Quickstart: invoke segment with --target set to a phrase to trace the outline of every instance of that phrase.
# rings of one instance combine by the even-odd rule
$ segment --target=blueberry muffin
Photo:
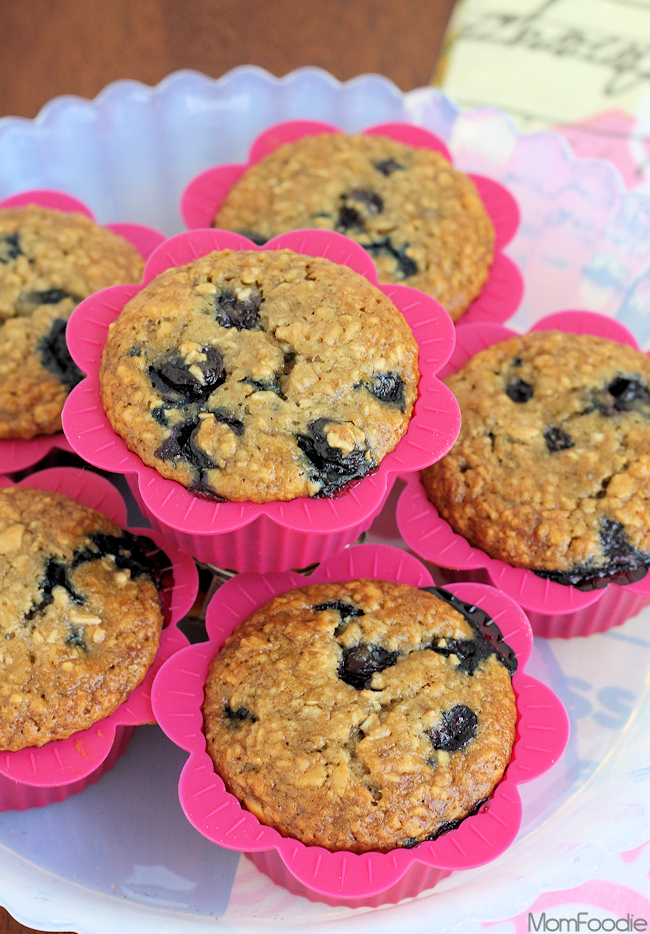
[[[81,214],[60,212],[32,205],[27,207],[0,209],[0,439],[29,439],[39,435],[51,435],[61,430],[61,411],[69,391],[83,376],[70,357],[65,338],[67,320],[81,299],[104,287],[140,281],[144,263],[136,249],[122,238],[100,227]]]
[[[166,558],[149,539],[139,539],[119,529],[103,515],[60,494],[37,489],[10,487],[0,491],[0,750],[13,751],[63,739],[111,714],[143,679],[157,652],[163,619],[156,581],[165,570]]]
[[[114,429],[144,462],[198,494],[219,500],[265,502],[307,496],[332,496],[375,469],[406,431],[418,392],[417,345],[403,315],[381,291],[347,267],[287,250],[262,252],[224,250],[162,273],[127,304],[110,329],[101,365],[100,382],[103,405]]]
[[[429,498],[444,519],[471,544],[513,566],[530,569],[543,578],[587,590],[604,587],[608,582],[629,583],[644,577],[650,561],[650,361],[646,355],[629,347],[597,336],[550,331],[535,332],[494,345],[476,355],[446,382],[458,399],[463,417],[460,435],[450,454],[421,474]]]
[[[517,661],[495,624],[483,611],[435,588],[417,588],[388,581],[366,579],[313,585],[280,595],[256,612],[230,636],[208,670],[203,711],[207,750],[227,788],[262,822],[306,844],[356,852],[413,846],[454,828],[491,796],[510,759],[515,732],[516,710],[511,680]]]
[[[273,236],[298,228],[316,228],[341,232],[363,246],[374,260],[380,283],[402,283],[421,290],[439,300],[455,321],[479,294],[487,278],[493,257],[495,230],[471,179],[452,168],[445,158],[432,150],[414,148],[382,136],[366,135],[323,134],[285,144],[248,169],[229,192],[214,219],[214,226],[240,232],[260,245]]]

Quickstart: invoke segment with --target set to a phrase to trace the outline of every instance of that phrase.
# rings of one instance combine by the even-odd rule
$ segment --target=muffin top
[[[510,678],[517,661],[489,616],[440,589],[415,587],[387,581],[363,579],[306,586],[277,596],[250,617],[229,638],[209,668],[203,710],[207,750],[226,786],[260,821],[309,845],[360,852],[412,845],[454,828],[490,796],[510,760],[517,712]]]
[[[497,344],[479,353],[446,381],[460,403],[463,424],[456,444],[447,456],[421,474],[429,498],[444,519],[473,545],[514,566],[532,569],[542,577],[588,590],[604,586],[610,581],[628,583],[643,577],[650,562],[650,361],[646,355],[630,347],[594,335],[538,331]]]
[[[144,462],[198,494],[213,498],[260,503],[306,496],[331,496],[374,469],[405,433],[418,392],[417,345],[403,316],[382,292],[348,267],[288,251],[224,251],[164,272],[133,298],[110,328],[100,371],[101,398],[112,427]]]
[[[0,491],[0,749],[13,751],[65,738],[111,714],[143,679],[157,652],[162,624],[161,606],[154,578],[168,561],[150,540],[137,538],[118,528],[103,515],[60,494],[32,488],[12,487]]]
[[[67,320],[78,303],[92,293],[107,286],[136,282],[141,279],[144,263],[136,249],[124,239],[97,225],[81,214],[62,212],[31,205],[25,208],[0,208],[0,439],[19,438],[27,439],[60,431],[62,408],[69,391],[83,376],[70,357],[65,338]]]
[[[306,137],[280,147],[249,168],[229,192],[214,218],[214,226],[240,232],[261,245],[273,236],[298,228],[316,228],[338,231],[355,240],[367,250],[375,262],[380,282],[407,284],[437,298],[455,321],[479,294],[487,278],[493,257],[494,229],[472,180],[452,168],[445,158],[432,150],[411,147],[384,136],[328,134]]]

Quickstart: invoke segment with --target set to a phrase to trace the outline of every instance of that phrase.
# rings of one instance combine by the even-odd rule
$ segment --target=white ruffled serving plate
[[[607,634],[567,642],[537,640],[529,672],[557,691],[571,713],[572,737],[563,759],[545,776],[523,787],[524,823],[515,844],[493,864],[452,876],[419,898],[376,910],[331,908],[288,895],[236,854],[212,846],[186,823],[176,799],[176,782],[185,756],[154,727],[142,727],[113,771],[81,795],[42,810],[0,814],[0,900],[19,921],[37,928],[95,934],[118,930],[126,934],[232,931],[315,930],[381,934],[407,928],[412,932],[482,931],[481,923],[509,918],[527,909],[543,891],[571,888],[595,877],[609,854],[635,848],[650,838],[650,615],[650,610]],[[461,113],[444,94],[430,87],[403,94],[384,78],[366,75],[342,85],[317,69],[302,69],[279,81],[259,69],[245,67],[214,81],[193,72],[175,73],[154,90],[129,81],[110,85],[94,102],[62,97],[47,105],[36,120],[0,119],[0,198],[26,188],[57,187],[86,201],[101,222],[143,222],[172,235],[182,229],[177,199],[190,178],[213,164],[243,160],[253,139],[262,129],[280,120],[306,118],[330,121],[351,132],[382,122],[407,119],[444,137],[459,168],[490,176],[505,184],[519,201],[523,224],[507,251],[520,266],[526,283],[524,301],[510,324],[521,331],[546,314],[565,308],[587,308],[617,317],[633,331],[642,345],[650,347],[650,197],[626,192],[616,168],[604,162],[574,159],[564,141],[551,133],[519,135],[505,115],[490,109]],[[373,527],[372,540],[395,544],[396,531],[386,511]]]

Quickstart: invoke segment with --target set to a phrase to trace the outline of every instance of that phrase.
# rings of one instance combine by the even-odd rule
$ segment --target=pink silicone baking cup
[[[104,469],[125,474],[142,510],[152,524],[182,549],[203,561],[240,571],[278,571],[309,565],[336,553],[367,529],[385,501],[397,475],[409,474],[433,463],[451,448],[459,430],[460,418],[457,401],[435,374],[448,360],[454,345],[455,329],[446,311],[430,296],[405,286],[379,285],[405,316],[418,344],[420,373],[419,394],[407,431],[394,450],[383,459],[378,469],[337,498],[308,499],[267,503],[215,503],[197,497],[175,481],[167,480],[128,449],[124,441],[113,431],[101,403],[98,374],[108,327],[142,286],[121,286],[103,290],[83,301],[73,313],[67,329],[69,349],[76,363],[88,376],[69,395],[62,417],[65,434],[73,449],[88,462]],[[168,240],[154,251],[145,268],[144,285],[168,267],[179,266],[217,249],[269,250],[288,248],[305,255],[322,256],[349,267],[377,286],[376,268],[363,248],[340,234],[321,231],[296,231],[277,237],[261,248],[240,235],[225,231],[206,229],[189,231]]]
[[[514,198],[501,184],[487,177],[470,174],[495,228],[495,253],[488,279],[480,295],[462,316],[461,321],[475,323],[484,321],[503,322],[512,316],[520,304],[523,293],[523,280],[517,266],[502,251],[516,233],[520,218],[519,208]],[[311,135],[341,133],[340,128],[325,122],[298,120],[276,124],[259,135],[252,145],[247,163],[215,166],[195,177],[181,195],[181,212],[188,229],[211,227],[216,214],[226,196],[237,180],[253,165],[282,145]],[[438,152],[453,164],[453,159],[444,141],[427,130],[407,123],[393,122],[373,126],[363,130],[363,134],[385,136],[412,147],[429,149]]]
[[[56,448],[69,452],[71,449],[63,433],[63,431],[51,436],[40,436],[27,440],[20,439],[0,440],[0,472],[7,473],[17,472],[32,466]],[[0,208],[24,207],[33,204],[64,212],[73,212],[83,214],[95,223],[95,217],[88,207],[78,199],[65,193],[46,189],[33,189],[13,195],[0,201]],[[147,226],[128,223],[105,224],[105,228],[122,237],[134,246],[145,260],[165,238],[161,233]]]
[[[448,589],[462,599],[477,605],[490,614],[517,655],[518,668],[512,680],[519,714],[512,757],[502,781],[479,813],[464,820],[458,829],[410,849],[396,849],[386,854],[334,852],[281,836],[276,830],[261,823],[226,790],[207,753],[202,720],[203,687],[210,662],[234,629],[267,601],[292,588],[325,582],[367,578],[393,580],[419,587],[433,585],[431,575],[419,561],[400,549],[376,545],[353,546],[323,563],[308,577],[292,572],[264,575],[240,574],[218,590],[208,609],[206,622],[209,641],[181,651],[158,671],[151,697],[159,725],[176,744],[191,753],[179,780],[179,796],[184,812],[195,828],[216,844],[245,853],[257,867],[294,894],[335,905],[374,906],[412,896],[432,886],[454,870],[475,867],[496,858],[512,843],[520,827],[522,808],[517,786],[545,772],[561,756],[569,736],[568,716],[556,695],[524,672],[532,647],[532,632],[524,613],[512,599],[490,586],[472,583],[454,584]]]
[[[63,494],[106,515],[111,521],[135,534],[148,536],[170,559],[173,583],[160,589],[164,623],[159,648],[151,668],[143,681],[111,716],[98,721],[90,728],[76,733],[64,740],[54,741],[37,748],[28,748],[15,752],[0,752],[0,811],[25,809],[63,800],[95,782],[114,765],[118,757],[124,752],[136,725],[154,721],[151,697],[154,676],[164,661],[189,643],[176,625],[191,608],[198,590],[198,574],[193,561],[151,530],[126,526],[126,507],[120,494],[110,482],[93,472],[77,468],[62,467],[35,472],[20,482],[20,486],[42,489]],[[13,485],[7,477],[0,476],[0,488]]]
[[[650,603],[650,573],[637,583],[621,586],[612,582],[602,589],[588,592],[543,579],[529,570],[513,567],[470,545],[466,539],[454,532],[429,501],[418,475],[409,477],[397,507],[397,521],[401,535],[415,553],[440,567],[453,569],[450,579],[490,581],[514,599],[526,610],[535,635],[547,638],[568,638],[606,631],[638,613]],[[639,349],[634,336],[616,320],[587,311],[563,311],[545,317],[535,324],[533,331],[555,330],[583,334],[594,334]],[[487,324],[479,326],[462,324],[457,329],[456,348],[441,376],[449,376],[478,352],[494,344],[520,335],[502,326]]]

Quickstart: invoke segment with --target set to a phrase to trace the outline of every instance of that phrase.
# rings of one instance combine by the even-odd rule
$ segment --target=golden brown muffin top
[[[417,345],[407,322],[386,295],[348,267],[287,250],[254,252],[224,250],[162,273],[127,304],[109,331],[100,374],[102,400],[112,427],[145,463],[201,495],[237,501],[268,502],[306,496],[330,496],[374,469],[406,432],[418,391]]]
[[[146,556],[155,549],[151,542],[125,533],[101,514],[60,494],[32,488],[12,487],[0,489],[0,750],[15,750],[64,738],[111,714],[142,681],[157,651],[163,615],[154,578],[156,564]]]
[[[455,530],[491,556],[515,566],[532,569],[550,579],[588,589],[605,585],[608,580],[642,577],[650,561],[650,364],[647,356],[629,346],[589,334],[538,331],[494,345],[477,354],[446,382],[459,401],[463,421],[459,438],[447,457],[423,471],[422,478],[430,500]]]
[[[412,845],[452,828],[490,796],[510,760],[516,715],[510,672],[517,666],[510,648],[497,639],[498,653],[486,637],[487,616],[443,591],[428,591],[389,581],[364,579],[307,586],[276,597],[251,616],[231,635],[209,668],[203,710],[208,751],[227,787],[259,820],[306,844],[360,852]]]
[[[145,263],[137,250],[123,238],[97,225],[82,214],[62,212],[31,205],[24,208],[0,208],[0,439],[24,438],[53,434],[61,430],[61,412],[68,392],[83,376],[71,359],[65,341],[65,331],[68,318],[80,300],[105,287],[140,281]]]
[[[433,150],[411,147],[384,136],[336,134],[313,135],[282,145],[247,170],[228,193],[214,220],[214,226],[237,231],[262,244],[272,237],[291,230],[309,228],[338,231],[355,240],[368,251],[375,263],[380,282],[407,284],[437,298],[455,321],[479,294],[487,278],[493,257],[495,230],[474,185],[466,175],[454,169],[444,157]]]

